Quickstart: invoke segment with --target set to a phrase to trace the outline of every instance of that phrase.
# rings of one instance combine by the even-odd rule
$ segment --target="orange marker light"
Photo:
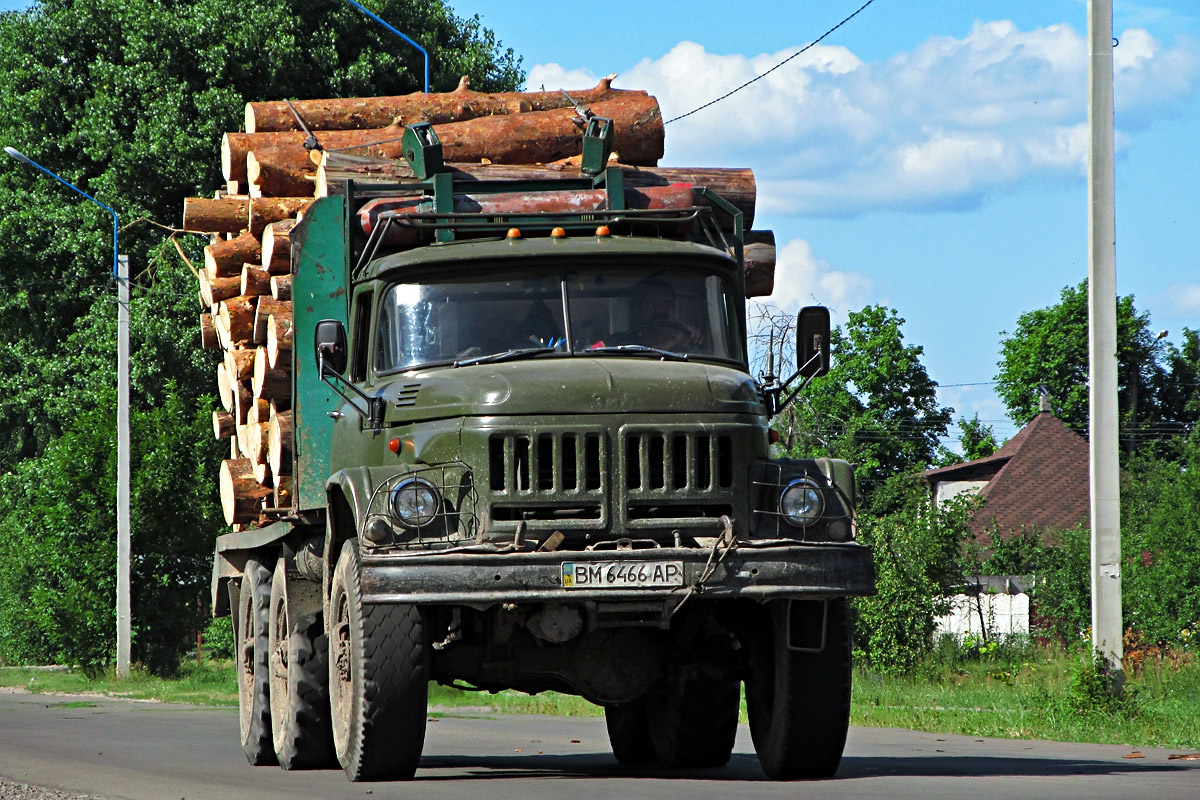
[[[507,230],[506,238],[511,239],[518,239],[523,237],[519,229],[514,227]]]
[[[596,228],[595,235],[598,237],[608,237],[611,233],[609,227],[603,225]]]
[[[769,429],[769,444],[775,444],[779,442],[781,438],[780,433],[774,429]]]
[[[392,438],[388,443],[388,448],[394,453],[398,454],[400,449],[400,438]]]
[[[550,234],[552,238],[564,238],[566,234],[565,230],[561,227],[556,227],[552,229]]]

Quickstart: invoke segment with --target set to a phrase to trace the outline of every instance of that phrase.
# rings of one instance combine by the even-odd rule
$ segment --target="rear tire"
[[[827,600],[826,613],[825,648],[818,653],[790,651],[787,644],[786,601],[772,603],[772,615],[751,640],[751,670],[745,682],[750,730],[759,761],[769,778],[778,780],[830,778],[836,773],[843,753],[849,724],[851,681],[850,635],[845,599]]]
[[[646,698],[643,696],[631,702],[605,707],[605,720],[612,751],[618,763],[627,766],[643,766],[656,763],[657,758],[649,728],[649,722],[646,707]]]
[[[730,759],[736,735],[740,702],[740,682],[735,679],[721,678],[692,678],[679,684],[652,691],[647,697],[646,707],[650,734],[659,763],[667,769],[724,767]]]
[[[250,765],[271,765],[276,763],[272,739],[268,657],[269,647],[269,613],[272,572],[262,559],[253,555],[248,558],[244,568],[238,599],[236,634],[236,658],[239,694],[239,724],[242,747]]]
[[[280,558],[277,563],[271,586],[269,625],[269,651],[271,716],[273,749],[280,765],[286,770],[324,768],[337,765],[333,747],[328,686],[328,640],[324,632],[321,612],[315,611],[295,616],[288,600],[287,560]]]
[[[344,543],[333,578],[330,608],[330,639],[329,680],[335,752],[347,776],[353,781],[412,779],[419,762],[424,740],[428,700],[429,652],[420,608],[412,605],[363,604],[362,600],[361,565],[356,540]]]

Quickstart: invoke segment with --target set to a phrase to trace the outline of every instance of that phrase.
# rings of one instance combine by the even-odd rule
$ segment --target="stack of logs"
[[[641,91],[613,90],[610,75],[592,89],[572,92],[479,93],[470,90],[465,77],[455,92],[383,97],[246,104],[245,133],[226,133],[220,146],[226,189],[212,198],[188,198],[184,204],[183,229],[211,235],[199,286],[203,347],[224,351],[216,372],[222,410],[213,413],[214,436],[230,440],[230,457],[222,465],[220,493],[226,521],[237,530],[269,523],[293,509],[291,383],[292,316],[290,232],[314,198],[327,196],[330,185],[344,179],[393,183],[415,180],[400,151],[403,126],[419,122],[433,123],[455,181],[525,178],[578,178],[583,109],[614,120],[614,164],[622,166],[627,187],[663,186],[681,182],[710,187],[746,214],[748,296],[770,294],[774,271],[774,240],[769,231],[749,231],[756,196],[753,175],[749,169],[665,169],[654,167],[663,152],[663,123],[656,99]],[[321,147],[312,149],[309,131]]]

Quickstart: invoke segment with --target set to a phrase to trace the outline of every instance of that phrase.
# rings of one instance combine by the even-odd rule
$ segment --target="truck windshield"
[[[739,362],[743,359],[737,305],[731,284],[719,275],[697,269],[597,269],[560,272],[534,271],[492,279],[471,278],[392,284],[384,293],[376,332],[375,371],[390,372],[424,364],[466,361],[508,351],[527,351],[534,356],[553,351],[582,355],[647,352],[652,349]]]

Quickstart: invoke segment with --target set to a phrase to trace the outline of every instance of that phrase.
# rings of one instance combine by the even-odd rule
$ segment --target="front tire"
[[[269,613],[272,571],[260,557],[251,555],[244,566],[238,599],[236,634],[236,659],[239,694],[239,725],[242,748],[250,764],[255,766],[276,764],[276,759],[272,742],[271,711],[269,692]]]
[[[605,707],[605,718],[607,731],[614,756],[619,763],[626,766],[643,766],[656,763],[657,758],[649,728],[645,695],[631,702]]]
[[[333,747],[328,686],[328,643],[320,610],[295,615],[288,598],[287,561],[281,558],[277,563],[271,586],[269,625],[271,726],[274,752],[281,767],[287,770],[324,768],[337,764]]]
[[[826,602],[825,647],[819,652],[790,651],[787,641],[786,601],[772,603],[771,616],[753,638],[751,644],[751,669],[746,681],[746,694],[750,731],[761,766],[770,778],[778,780],[830,778],[837,772],[848,732],[851,697],[851,652],[846,600],[834,599]]]
[[[344,543],[333,578],[330,608],[330,642],[329,681],[335,754],[351,781],[409,779],[415,774],[423,746],[428,699],[429,654],[420,608],[410,605],[362,604],[360,557],[356,540]]]
[[[736,735],[740,702],[740,682],[735,679],[721,678],[691,678],[679,684],[654,690],[647,697],[647,712],[650,733],[659,763],[671,769],[720,767],[727,764],[731,756]]]

